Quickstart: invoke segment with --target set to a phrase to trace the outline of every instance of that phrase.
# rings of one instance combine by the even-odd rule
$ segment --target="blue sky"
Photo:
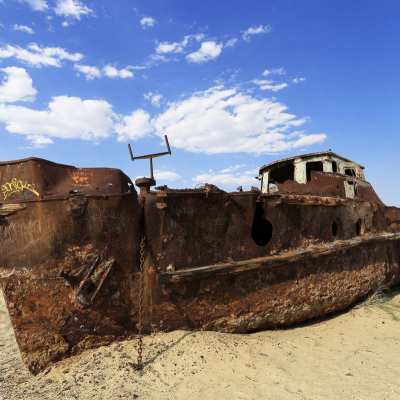
[[[282,1],[156,1],[0,0],[0,159],[4,161],[34,156],[81,167],[119,167],[132,178],[149,174],[148,161],[130,161],[126,143],[131,142],[135,156],[164,150],[163,135],[168,133],[173,155],[154,160],[157,183],[179,188],[192,187],[198,183],[213,183],[226,190],[232,190],[241,185],[246,189],[260,184],[254,179],[258,167],[278,159],[304,153],[330,149],[365,166],[366,177],[386,204],[400,206],[399,128],[400,58],[399,46],[400,28],[400,3],[396,1]]]

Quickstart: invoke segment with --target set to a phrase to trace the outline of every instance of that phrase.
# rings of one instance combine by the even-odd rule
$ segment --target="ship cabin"
[[[364,170],[364,166],[356,163],[331,151],[327,151],[297,156],[273,162],[260,168],[259,173],[259,178],[261,182],[262,193],[267,195],[284,194],[310,195],[365,200],[371,200],[371,194],[375,201],[380,202],[370,184],[365,181]]]

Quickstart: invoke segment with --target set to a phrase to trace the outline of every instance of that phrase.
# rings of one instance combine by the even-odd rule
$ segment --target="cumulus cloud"
[[[26,70],[22,68],[14,67],[7,67],[0,70],[1,71],[6,74],[0,87],[0,103],[8,103],[20,101],[34,101],[37,91],[32,85],[32,80]]]
[[[284,75],[286,73],[284,68],[282,67],[280,68],[275,68],[270,70],[266,70],[263,72],[263,76],[266,76],[272,74]]]
[[[133,78],[134,74],[130,70],[125,68],[125,69],[118,70],[118,69],[110,65],[108,65],[103,68],[103,72],[107,77],[114,78]]]
[[[234,47],[234,46],[238,41],[238,39],[237,38],[233,38],[231,39],[230,39],[226,42],[225,47]]]
[[[201,48],[196,52],[190,54],[186,57],[190,62],[199,63],[205,62],[217,58],[221,53],[223,45],[222,44],[218,44],[212,41],[208,41],[210,42],[204,42],[201,44]]]
[[[141,19],[140,22],[144,30],[145,29],[146,29],[154,26],[155,22],[155,20],[151,17],[145,17]]]
[[[194,94],[187,99],[171,103],[164,113],[159,115],[151,121],[157,135],[161,137],[167,134],[173,146],[192,152],[201,152],[210,154],[244,152],[251,153],[275,153],[303,146],[306,141],[309,145],[323,142],[326,138],[326,134],[314,134],[306,135],[300,132],[293,132],[293,128],[303,125],[309,119],[305,118],[298,118],[294,115],[287,113],[287,107],[279,102],[269,99],[258,99],[236,89],[226,89],[219,86]]]
[[[182,178],[183,177],[176,173],[171,171],[159,170],[155,170],[154,172],[154,176],[156,180],[175,181]]]
[[[148,68],[147,66],[140,66],[134,65],[136,66],[132,65],[127,66],[125,69],[132,70],[140,70]]]
[[[100,70],[96,67],[86,65],[82,65],[74,64],[74,68],[85,76],[86,80],[92,80],[96,78],[101,78],[102,75]]]
[[[243,40],[248,41],[250,40],[251,36],[260,34],[264,33],[268,33],[272,31],[272,28],[268,25],[262,26],[264,25],[261,25],[257,27],[251,27],[245,31],[244,31],[242,36]]]
[[[166,42],[158,43],[157,41],[156,52],[156,53],[160,54],[171,53],[180,53],[184,51],[184,49],[189,43],[192,39],[196,39],[194,40],[199,41],[204,38],[204,34],[198,34],[194,35],[189,35],[185,36],[183,40],[180,42],[176,42],[170,43]]]
[[[134,69],[134,67],[129,66],[125,68],[120,70],[110,65],[105,66],[101,71],[98,67],[85,65],[75,64],[74,67],[78,72],[83,74],[87,80],[92,80],[96,78],[101,78],[103,75],[112,78],[131,78],[135,75],[128,69]]]
[[[54,141],[48,137],[47,137],[40,135],[28,135],[27,138],[28,141],[30,141],[34,148],[40,148],[38,149],[44,148],[54,143]]]
[[[28,26],[20,25],[15,24],[12,29],[16,31],[21,31],[25,32],[29,34],[34,34],[34,30]]]
[[[163,98],[163,96],[162,95],[157,93],[152,93],[151,91],[143,95],[145,99],[150,101],[152,105],[153,105],[158,108],[161,106],[161,102]]]
[[[61,60],[67,60],[76,62],[82,60],[83,55],[79,53],[69,53],[64,49],[57,47],[41,47],[34,43],[30,43],[25,49],[18,46],[7,45],[3,47],[0,47],[0,60],[3,58],[15,58],[22,62],[34,67],[51,66],[58,67],[62,66]]]
[[[55,0],[56,4],[54,11],[57,15],[66,17],[73,18],[80,20],[81,16],[88,15],[92,14],[94,12],[90,8],[84,5],[81,1],[77,0]]]
[[[150,116],[145,110],[139,109],[126,116],[122,117],[121,121],[115,125],[114,129],[118,136],[118,141],[136,140],[147,135],[151,133],[153,129],[150,123]]]
[[[259,185],[259,181],[255,179],[256,174],[252,176],[243,173],[243,174],[222,173],[208,172],[210,173],[200,174],[191,179],[196,183],[207,183],[226,186],[230,188],[243,185],[250,186],[254,186]]]
[[[303,77],[299,78],[295,78],[291,81],[296,84],[301,82],[305,81],[305,78]]]
[[[116,119],[116,116],[108,102],[100,100],[83,100],[77,97],[59,96],[53,98],[46,110],[36,110],[21,106],[0,104],[0,122],[5,123],[6,130],[11,133],[24,135],[35,142],[40,140],[42,144],[50,144],[49,138],[80,139],[94,141],[110,136]]]
[[[220,171],[218,172],[222,173],[225,173],[232,172],[245,166],[245,164],[240,165],[238,164],[234,166],[231,166]]]
[[[288,87],[288,84],[286,83],[276,84],[271,80],[253,80],[254,83],[259,85],[261,90],[270,90],[276,92],[283,89],[284,88]]]
[[[40,110],[4,103],[8,102],[33,100],[36,92],[29,77],[23,68],[9,67],[1,71],[7,74],[0,92],[3,103],[0,103],[0,123],[4,123],[7,132],[23,135],[36,146],[47,146],[55,138],[88,140],[96,142],[102,139],[115,135],[118,141],[134,140],[149,135],[163,137],[166,133],[174,147],[188,151],[210,154],[245,152],[258,154],[267,153],[276,153],[323,142],[326,138],[325,133],[308,134],[295,130],[306,122],[309,118],[299,118],[287,112],[287,107],[273,99],[253,97],[243,89],[218,86],[191,95],[184,99],[169,103],[164,111],[153,118],[146,110],[138,109],[127,115],[116,115],[110,103],[100,100],[83,100],[77,97],[59,96],[53,98],[46,109]],[[239,175],[233,172],[239,169],[235,166],[212,175]],[[155,95],[147,94],[150,100]],[[223,177],[215,177],[215,182]],[[245,176],[247,172],[238,174]]]
[[[17,0],[21,3],[25,3],[29,5],[32,10],[37,11],[44,11],[48,9],[48,5],[45,0]]]

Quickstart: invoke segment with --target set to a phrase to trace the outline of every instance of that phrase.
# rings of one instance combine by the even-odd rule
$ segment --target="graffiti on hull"
[[[11,182],[7,182],[1,186],[1,188],[3,195],[3,199],[4,201],[13,194],[16,193],[20,193],[24,191],[25,190],[27,190],[39,197],[40,196],[37,190],[35,190],[35,184],[30,184],[25,181],[25,183],[21,180],[17,180],[17,178],[13,178]]]

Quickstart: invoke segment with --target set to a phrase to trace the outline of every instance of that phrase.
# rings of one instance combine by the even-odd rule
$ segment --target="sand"
[[[379,308],[355,308],[288,329],[261,332],[245,335],[222,334],[213,332],[188,332],[178,331],[166,334],[158,333],[144,339],[144,359],[146,363],[143,371],[134,371],[130,364],[136,361],[136,341],[127,341],[85,352],[80,355],[55,364],[36,377],[31,376],[22,364],[2,295],[0,290],[0,400],[23,399],[183,399],[187,400],[202,399],[400,399],[400,322],[395,321],[391,315]],[[392,302],[400,304],[400,287],[391,292]]]

